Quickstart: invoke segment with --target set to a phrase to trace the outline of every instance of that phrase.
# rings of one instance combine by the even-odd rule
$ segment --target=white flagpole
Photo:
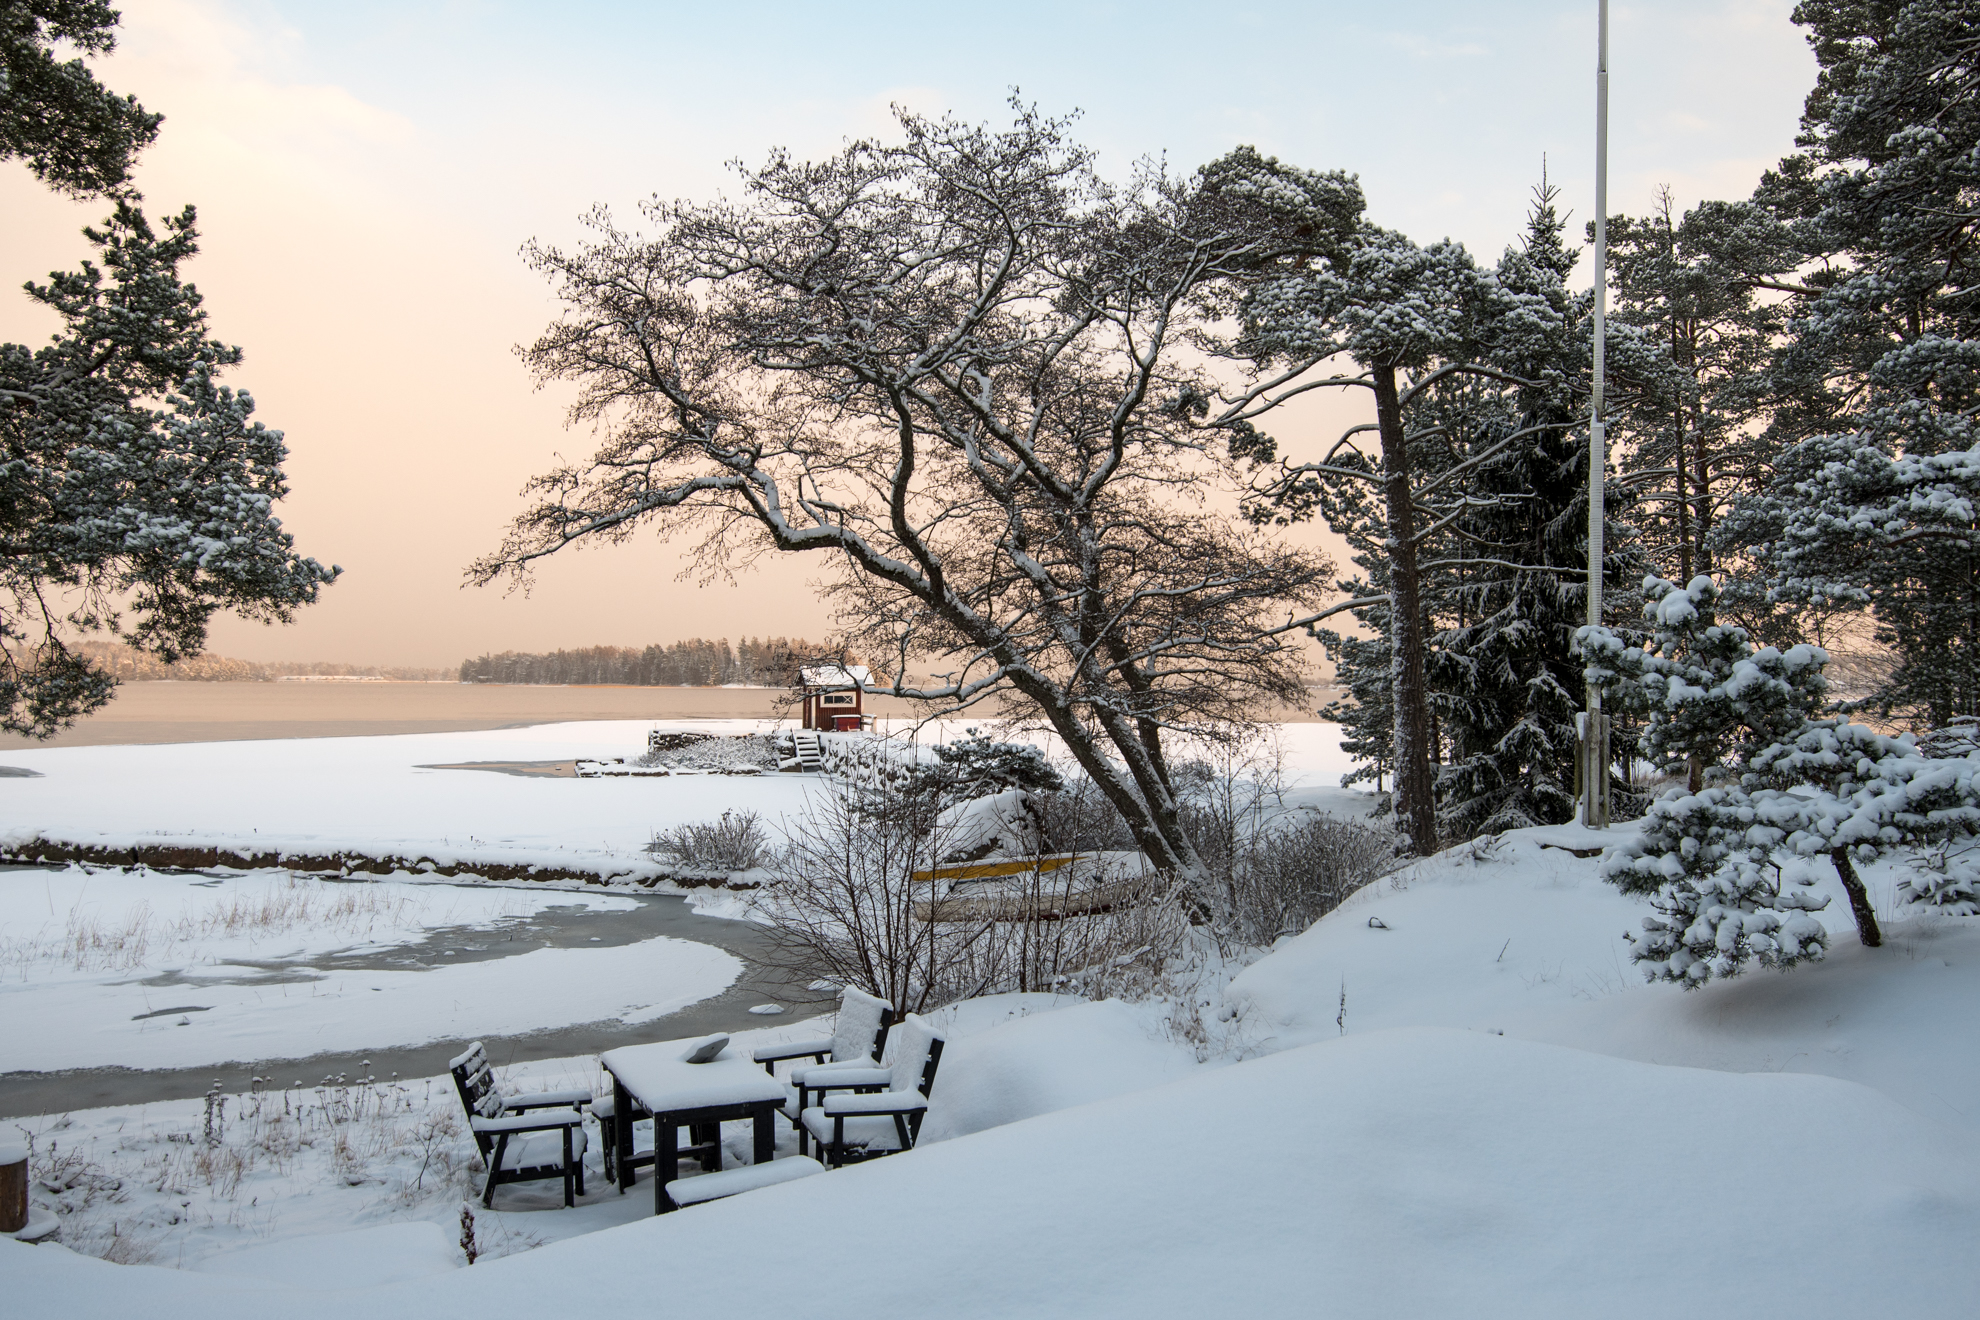
[[[1593,361],[1591,398],[1588,534],[1587,624],[1598,627],[1602,621],[1604,537],[1604,477],[1606,442],[1603,409],[1605,343],[1608,84],[1608,0],[1599,0],[1596,126],[1596,196],[1593,322]],[[1597,685],[1589,684],[1583,734],[1583,781],[1582,824],[1602,830],[1609,825],[1609,771],[1608,724]]]

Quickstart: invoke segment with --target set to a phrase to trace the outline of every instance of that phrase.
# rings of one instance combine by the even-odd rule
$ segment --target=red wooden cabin
[[[870,669],[861,665],[803,667],[800,671],[800,690],[802,697],[802,728],[810,730],[857,732],[865,727],[863,704],[864,687],[871,682]]]

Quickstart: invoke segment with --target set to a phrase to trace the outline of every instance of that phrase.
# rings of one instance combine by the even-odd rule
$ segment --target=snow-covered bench
[[[665,1195],[677,1208],[697,1204],[824,1172],[824,1166],[815,1159],[803,1156],[788,1156],[767,1163],[747,1165],[723,1171],[674,1180],[665,1184]]]
[[[830,1167],[912,1149],[918,1138],[945,1043],[942,1034],[919,1015],[909,1014],[895,1033],[895,1060],[890,1068],[840,1068],[807,1077],[805,1088],[820,1095],[820,1103],[803,1108],[800,1115],[801,1129],[819,1144],[820,1155]]]
[[[583,1159],[587,1146],[581,1107],[593,1100],[590,1090],[571,1090],[507,1097],[493,1077],[482,1043],[477,1041],[449,1064],[474,1137],[489,1172],[483,1195],[484,1207],[490,1207],[496,1185],[560,1177],[564,1186],[564,1203],[568,1208],[583,1191]],[[532,1114],[526,1111],[569,1107],[569,1114]]]

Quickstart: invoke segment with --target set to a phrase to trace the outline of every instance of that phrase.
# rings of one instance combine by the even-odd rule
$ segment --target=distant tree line
[[[603,646],[540,653],[505,652],[463,661],[458,674],[461,682],[525,684],[606,684],[652,686],[790,686],[800,664],[814,662],[829,653],[826,647],[797,638],[742,638],[732,650],[728,639],[693,639],[642,648]]]
[[[255,662],[207,654],[166,663],[154,655],[116,642],[82,641],[71,648],[97,671],[119,681],[265,681],[294,676],[370,677],[406,681],[447,681],[454,677],[453,670],[429,668],[368,666],[329,662]]]

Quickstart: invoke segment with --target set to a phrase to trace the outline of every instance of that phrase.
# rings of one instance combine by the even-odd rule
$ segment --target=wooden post
[[[27,1227],[29,1216],[28,1185],[28,1148],[23,1145],[0,1145],[0,1233],[15,1233]]]

